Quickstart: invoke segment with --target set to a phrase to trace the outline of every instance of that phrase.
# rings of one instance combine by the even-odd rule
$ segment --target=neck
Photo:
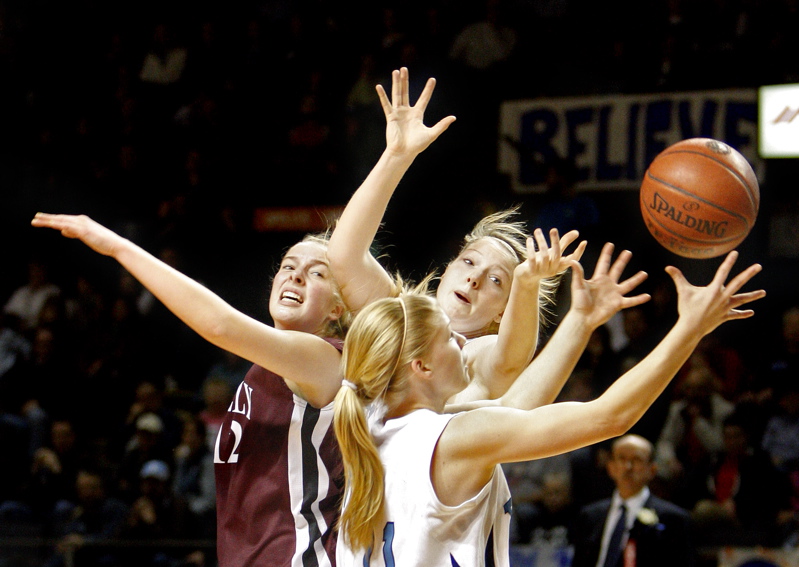
[[[622,500],[627,500],[638,495],[643,491],[645,487],[643,487],[636,489],[623,489],[621,488],[617,489],[620,496]]]
[[[398,403],[392,407],[388,407],[385,415],[385,419],[392,419],[402,417],[420,409],[427,409],[442,414],[446,401],[445,399],[439,400],[426,393],[421,393],[414,389],[413,385],[409,385],[409,389],[403,399]]]

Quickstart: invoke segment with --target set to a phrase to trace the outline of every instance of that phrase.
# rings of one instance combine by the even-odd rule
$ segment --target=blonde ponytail
[[[378,300],[364,308],[355,318],[345,341],[342,359],[343,374],[346,378],[335,399],[334,429],[342,455],[346,482],[344,506],[339,521],[339,532],[349,547],[356,551],[368,548],[374,544],[375,536],[385,520],[384,483],[384,471],[377,447],[371,434],[364,406],[373,403],[382,405],[389,412],[401,403],[407,390],[408,368],[410,361],[425,354],[438,327],[434,324],[443,322],[444,315],[433,298],[418,288],[415,292],[403,293],[398,297]]]
[[[373,545],[375,527],[380,524],[384,517],[384,470],[369,428],[363,406],[355,391],[344,385],[335,397],[335,408],[334,429],[343,457],[345,480],[346,478],[345,503],[339,519],[339,529],[348,545],[355,550],[365,549]]]

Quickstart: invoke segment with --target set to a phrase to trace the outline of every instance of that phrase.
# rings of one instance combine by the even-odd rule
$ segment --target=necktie
[[[620,506],[621,514],[617,522],[611,535],[605,558],[604,567],[616,567],[617,564],[622,552],[621,546],[622,538],[626,528],[626,508],[623,504]]]

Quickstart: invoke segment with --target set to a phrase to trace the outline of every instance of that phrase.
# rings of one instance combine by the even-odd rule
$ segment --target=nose
[[[483,274],[477,273],[473,273],[467,277],[467,282],[472,288],[476,289],[480,286],[480,282]]]
[[[303,274],[298,270],[296,270],[290,273],[290,280],[299,284],[302,284],[304,280]]]

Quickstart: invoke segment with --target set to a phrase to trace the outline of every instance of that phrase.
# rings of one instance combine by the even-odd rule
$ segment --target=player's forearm
[[[357,310],[376,298],[390,295],[393,281],[377,260],[372,256],[370,249],[381,223],[390,199],[404,174],[413,161],[413,156],[395,155],[386,151],[359,188],[352,196],[336,225],[329,241],[327,255],[331,270],[339,285],[345,302],[349,308]]]
[[[541,281],[529,282],[524,287],[514,280],[508,302],[500,324],[496,342],[488,353],[484,373],[487,377],[487,385],[496,398],[503,395],[531,361],[537,348],[539,333],[540,312],[538,296]]]
[[[412,163],[415,156],[395,154],[385,150],[376,165],[350,199],[336,225],[329,242],[328,259],[333,264],[346,266],[350,263],[359,261],[362,256],[369,253],[369,249],[381,223],[390,199],[403,176]]]
[[[522,373],[502,398],[502,405],[527,410],[554,402],[571,374],[585,349],[591,336],[592,330],[584,324],[584,318],[570,311],[565,316],[546,345]]]
[[[214,344],[220,345],[218,337],[225,333],[220,327],[235,310],[218,296],[202,285],[153,256],[134,243],[123,239],[115,249],[113,257],[174,314],[196,332]]]
[[[687,360],[698,344],[703,334],[695,329],[678,321],[660,343],[640,362],[616,380],[598,400],[607,407],[607,415],[613,417],[625,431],[634,425],[662,392]]]

